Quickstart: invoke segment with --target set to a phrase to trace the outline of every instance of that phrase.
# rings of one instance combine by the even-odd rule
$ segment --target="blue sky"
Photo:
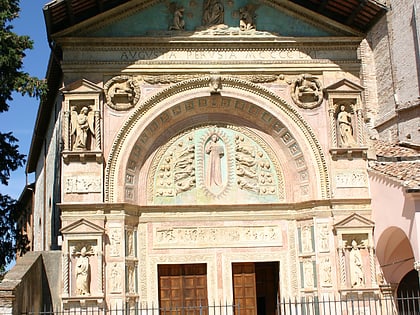
[[[34,43],[34,49],[26,51],[26,56],[24,59],[24,66],[23,70],[29,73],[40,78],[44,78],[46,74],[50,50],[48,44],[42,8],[48,2],[44,0],[20,0],[21,13],[19,17],[11,22],[14,27],[14,32],[20,35],[28,35]],[[0,132],[7,132],[12,131],[15,137],[19,139],[19,149],[22,154],[28,155],[35,121],[39,104],[39,100],[33,98],[25,97],[15,94],[13,102],[11,102],[9,111],[5,113],[0,113]],[[11,178],[7,187],[0,184],[0,193],[7,194],[16,199],[19,197],[26,183],[25,166],[11,174]],[[29,183],[34,180],[34,174],[30,174],[28,178]]]

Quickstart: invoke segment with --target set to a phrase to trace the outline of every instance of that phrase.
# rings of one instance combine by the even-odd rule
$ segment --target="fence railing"
[[[161,307],[157,307],[153,305],[128,305],[118,308],[101,308],[95,307],[73,308],[58,310],[30,311],[21,313],[24,315],[130,315],[395,315],[420,315],[420,294],[414,294],[395,298],[374,296],[354,298],[323,298],[317,297],[287,298],[277,301],[276,305],[272,305],[268,307],[258,305],[253,312],[248,308],[241,308],[240,304],[235,305],[226,303],[213,303],[213,305],[179,306]]]

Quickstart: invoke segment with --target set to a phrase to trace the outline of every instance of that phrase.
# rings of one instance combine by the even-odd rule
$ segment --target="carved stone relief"
[[[315,275],[314,270],[314,262],[311,260],[307,259],[302,262],[301,263],[301,276],[303,280],[302,283],[302,287],[305,289],[312,289],[315,287],[315,283],[314,279]]]
[[[109,244],[110,251],[109,255],[115,257],[119,257],[121,254],[121,248],[122,244],[121,243],[122,241],[121,228],[117,227],[114,227],[109,229],[109,233],[110,245]]]
[[[315,77],[310,74],[303,74],[295,78],[291,83],[291,96],[296,105],[302,108],[309,109],[315,108],[321,104],[323,99],[323,94],[321,85],[321,81],[316,77]]]
[[[101,178],[97,176],[80,175],[78,176],[69,176],[64,178],[64,191],[66,194],[79,193],[99,193],[102,191],[101,186]]]
[[[223,3],[219,0],[204,0],[203,3],[203,8],[202,25],[205,27],[210,27],[224,24],[224,7]]]
[[[300,228],[300,243],[301,253],[304,254],[312,253],[314,252],[313,245],[313,226],[311,225],[305,225]]]
[[[200,128],[180,136],[170,142],[160,158],[155,160],[154,190],[154,199],[169,202],[168,197],[182,197],[184,193],[195,194],[204,194],[211,197],[220,197],[227,196],[230,192],[238,190],[248,194],[259,196],[265,196],[271,200],[278,200],[283,191],[283,182],[280,171],[273,155],[269,155],[265,149],[254,139],[232,129],[213,127],[209,128]]]
[[[329,231],[328,224],[320,224],[317,226],[318,234],[317,240],[318,242],[318,251],[321,252],[328,252],[330,251],[329,240]]]
[[[342,171],[336,174],[335,177],[336,187],[338,188],[356,187],[368,187],[368,181],[366,171],[360,170],[353,170],[351,171]]]
[[[187,228],[183,227],[175,228],[156,228],[154,234],[154,246],[158,248],[180,248],[203,247],[211,246],[214,247],[227,247],[231,246],[240,247],[247,247],[252,245],[265,246],[282,246],[282,232],[279,226],[250,227],[244,226],[237,226],[233,227],[216,227],[212,228],[206,227]]]
[[[327,257],[325,257],[320,260],[320,282],[321,286],[326,287],[332,287],[332,265],[330,259]]]
[[[110,289],[111,293],[121,293],[122,291],[122,286],[123,276],[121,271],[123,267],[118,263],[112,263],[110,271]]]
[[[140,98],[140,88],[137,81],[131,77],[127,76],[116,76],[109,80],[104,86],[107,104],[110,107],[118,111],[123,110],[127,110],[135,106]]]

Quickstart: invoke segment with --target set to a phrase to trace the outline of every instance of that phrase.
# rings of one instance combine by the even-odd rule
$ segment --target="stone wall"
[[[415,1],[392,0],[389,12],[372,28],[367,37],[370,47],[373,51],[376,70],[378,101],[378,112],[373,124],[379,133],[380,138],[387,141],[402,141],[420,144],[420,133],[418,129],[419,120],[418,115],[420,83],[419,49],[418,36],[420,27],[418,23],[420,12],[415,10]],[[369,107],[368,111],[375,110]]]
[[[9,314],[21,314],[22,312],[33,311],[37,312],[42,310],[43,307],[49,299],[49,292],[45,292],[43,287],[46,283],[45,272],[41,253],[37,252],[30,252],[21,258],[13,269],[7,273],[4,279],[0,284],[0,314],[8,315]]]

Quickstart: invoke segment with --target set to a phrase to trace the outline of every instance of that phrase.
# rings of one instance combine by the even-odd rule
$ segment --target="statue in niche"
[[[312,109],[321,104],[323,98],[322,97],[321,83],[319,79],[315,77],[310,74],[303,74],[296,78],[292,84],[291,96],[294,102],[300,107],[305,108]]]
[[[241,31],[244,31],[251,30],[255,29],[255,23],[254,21],[255,17],[255,13],[254,15],[255,8],[249,4],[244,7],[240,8],[239,12],[240,16],[240,22],[239,26]]]
[[[173,1],[170,5],[170,10],[173,15],[173,22],[169,29],[172,30],[183,30],[185,29],[184,12],[184,7],[177,7],[177,6]]]
[[[356,241],[354,239],[351,244],[351,248],[349,256],[350,268],[350,275],[351,287],[354,288],[360,287],[364,285],[364,278],[363,265],[361,253],[358,246]]]
[[[89,255],[93,253],[87,251],[87,249],[84,245],[80,251],[76,253],[77,256],[75,269],[76,277],[76,295],[89,296],[90,294],[90,272]]]
[[[208,142],[205,146],[205,154],[209,155],[206,170],[206,183],[207,187],[220,187],[223,185],[222,174],[222,165],[221,160],[224,155],[224,147],[219,142],[219,137],[217,134],[213,134]]]
[[[224,7],[221,1],[217,0],[205,0],[203,6],[203,15],[202,22],[203,26],[212,26],[219,25],[224,23]]]
[[[346,106],[341,104],[340,109],[340,110],[337,116],[337,120],[341,144],[344,147],[354,147],[356,144],[355,137],[354,139],[353,132],[352,121],[352,117],[350,113],[346,111]]]
[[[91,137],[95,135],[94,122],[94,114],[89,106],[82,106],[78,114],[76,106],[73,106],[71,112],[71,135],[74,136],[73,147],[73,151],[84,151],[89,149],[89,145],[91,140]]]

